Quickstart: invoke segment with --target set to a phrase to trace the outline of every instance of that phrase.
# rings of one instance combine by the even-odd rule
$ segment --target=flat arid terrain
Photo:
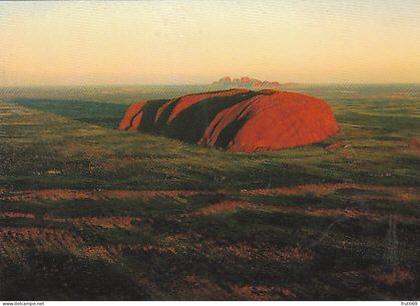
[[[116,129],[129,104],[145,99],[167,99],[187,94],[214,90],[217,84],[206,86],[147,86],[19,88],[0,88],[0,300],[353,300],[413,300],[420,298],[420,85],[343,85],[315,86],[294,85],[290,90],[324,99],[332,108],[340,129],[337,135],[315,144],[270,152],[240,153],[205,147],[140,131],[125,131]]]

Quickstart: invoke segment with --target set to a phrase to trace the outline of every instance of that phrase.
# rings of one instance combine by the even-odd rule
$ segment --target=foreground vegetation
[[[120,131],[115,129],[129,102],[136,100],[121,89],[77,96],[77,91],[26,91],[22,94],[4,89],[0,105],[0,299],[56,300],[107,299],[126,300],[159,299],[419,299],[420,241],[419,151],[420,147],[420,98],[418,85],[401,90],[392,87],[360,88],[313,87],[296,89],[328,99],[342,128],[338,135],[320,144],[263,154],[236,154],[201,147],[149,134]],[[135,91],[135,98],[164,98],[185,91],[201,91],[197,86],[167,90]]]

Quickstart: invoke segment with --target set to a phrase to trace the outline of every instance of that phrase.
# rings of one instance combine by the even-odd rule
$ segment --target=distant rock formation
[[[234,152],[251,152],[276,150],[310,144],[321,141],[336,133],[339,129],[332,111],[328,104],[322,100],[302,94],[282,91],[268,90],[253,91],[246,89],[232,89],[230,90],[188,95],[169,100],[148,101],[144,100],[130,106],[120,123],[119,129],[126,130],[136,130],[155,133],[182,140],[191,143],[222,148]]]
[[[270,88],[277,89],[281,87],[289,87],[299,85],[296,83],[286,83],[282,84],[276,81],[271,82],[269,81],[263,81],[253,78],[248,77],[244,77],[232,79],[231,77],[227,76],[226,76],[212,83],[214,85],[218,85],[226,87],[235,87],[256,88],[254,89],[263,88]]]

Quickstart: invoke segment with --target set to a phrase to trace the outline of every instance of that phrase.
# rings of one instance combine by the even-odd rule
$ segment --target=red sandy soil
[[[272,300],[271,296],[278,296],[283,299],[290,300],[296,299],[296,296],[291,289],[278,287],[257,285],[255,286],[248,285],[240,286],[237,285],[233,287],[233,292],[237,295],[241,297],[246,300],[250,300],[261,301]]]
[[[288,195],[311,194],[322,196],[335,192],[336,190],[353,189],[382,192],[384,194],[376,195],[358,195],[359,198],[368,199],[386,199],[406,202],[420,199],[419,193],[415,188],[407,187],[399,187],[383,186],[367,185],[347,183],[334,183],[332,184],[314,184],[300,185],[293,187],[284,187],[265,189],[242,190],[241,192],[248,195]]]
[[[209,123],[203,134],[198,139],[198,144],[209,146],[218,146],[233,152],[250,152],[276,150],[310,144],[321,141],[337,133],[339,129],[331,108],[325,101],[302,94],[282,91],[268,90],[260,90],[254,97],[244,100],[240,98],[236,104],[230,104],[218,112],[214,118],[208,118]],[[218,97],[228,97],[239,96],[245,93],[252,93],[245,89],[233,89],[231,90],[209,93],[189,95],[168,101],[157,110],[154,119],[155,124],[159,121],[163,113],[172,107],[170,114],[163,124],[170,128],[172,121],[188,108],[209,98]],[[148,102],[142,101],[130,106],[120,124],[118,128],[126,130],[136,130],[141,126],[142,114],[142,108]]]
[[[234,210],[238,208],[248,208],[253,207],[255,206],[249,203],[238,201],[225,201],[223,202],[217,203],[203,208],[198,211],[199,216],[200,215],[207,215],[219,213],[221,212]]]
[[[375,281],[391,287],[392,286],[404,284],[412,282],[414,280],[414,276],[413,273],[404,268],[400,267],[395,267],[387,271],[374,271],[371,275],[371,276]]]
[[[43,216],[43,220],[49,221],[62,222],[69,222],[73,224],[86,224],[99,227],[106,228],[112,228],[116,227],[123,228],[131,228],[134,224],[138,224],[141,220],[140,218],[136,217],[117,216],[107,217],[87,217],[69,218],[63,219],[65,218],[59,218],[48,216]]]
[[[100,191],[90,190],[53,189],[45,189],[43,190],[29,190],[13,192],[8,192],[3,194],[0,191],[0,200],[13,201],[22,201],[24,202],[40,200],[95,200],[118,199],[141,198],[148,198],[160,196],[166,196],[170,197],[179,196],[185,196],[214,194],[216,192],[206,192],[186,190],[142,190],[138,191],[122,190],[104,190]]]
[[[0,188],[0,200],[14,202],[24,202],[40,200],[93,200],[116,199],[141,198],[148,198],[162,196],[172,197],[179,196],[209,195],[224,194],[224,191],[169,190],[83,190],[61,189],[28,190],[22,191],[11,191]],[[260,189],[240,190],[241,194],[250,196],[263,195],[296,195],[313,194],[317,196],[321,196],[330,194],[338,190],[352,189],[370,191],[382,192],[382,194],[374,195],[367,195],[363,194],[355,196],[359,199],[374,199],[381,200],[386,199],[395,201],[406,202],[420,200],[420,194],[415,188],[407,187],[402,187],[380,186],[344,183],[338,183],[334,184],[314,184],[300,185],[292,187],[283,187],[264,189]],[[216,211],[226,206],[234,208],[243,205],[243,203],[231,202],[225,202],[225,204],[219,206],[213,207]]]
[[[390,215],[372,212],[357,208],[336,208],[308,207],[300,206],[297,202],[295,206],[269,205],[259,206],[255,204],[243,201],[224,201],[201,208],[191,215],[211,215],[232,212],[238,209],[257,209],[273,211],[283,213],[295,213],[318,217],[327,217],[356,219],[363,218],[374,221],[388,219]],[[143,221],[140,218],[123,216],[101,217],[85,217],[69,218],[65,219],[46,215],[41,218],[46,221],[63,222],[69,222],[73,224],[85,224],[105,228],[111,228],[115,227],[124,228],[130,228],[134,225]],[[34,219],[37,217],[34,214],[13,212],[0,213],[0,219]],[[404,216],[400,215],[396,217],[399,222],[412,223],[419,221],[416,216]],[[28,198],[23,200],[29,200]]]
[[[163,196],[168,197],[174,197],[179,196],[186,197],[198,195],[225,194],[223,191],[210,191],[206,192],[189,190],[147,190],[141,191],[119,190],[82,190],[60,189],[15,191],[1,189],[0,194],[0,200],[10,202],[25,202],[49,200],[55,201],[66,200],[90,200],[94,201],[110,199],[147,198]],[[378,194],[368,195],[364,193],[354,195],[354,200],[371,199],[381,200],[385,199],[403,203],[420,200],[419,192],[415,188],[403,187],[392,187],[343,183],[339,184],[314,184],[264,189],[241,190],[239,194],[248,196],[263,195],[294,195],[313,194],[317,196],[323,196],[333,193],[338,190],[350,189],[379,192]],[[295,213],[317,217],[322,216],[327,217],[357,219],[362,218],[373,221],[389,219],[389,215],[364,210],[356,207],[339,209],[340,208],[310,207],[300,206],[298,202],[292,206],[275,205],[275,204],[261,206],[257,204],[238,200],[234,201],[230,200],[213,204],[197,210],[193,215],[207,215],[227,213],[240,209],[251,209],[275,211],[282,213]],[[105,228],[124,228],[128,229],[137,224],[142,222],[141,218],[124,216],[63,218],[45,215],[41,219],[50,222],[67,222],[77,225],[82,224]],[[6,227],[0,230],[0,238],[5,235],[25,240],[32,237],[40,237],[45,234],[45,239],[49,239],[51,233],[46,230],[42,232],[31,228],[10,229]],[[30,213],[16,212],[0,212],[0,219],[35,219],[40,217]],[[64,232],[57,237],[56,244],[66,241],[76,248],[80,244],[74,237]],[[98,254],[109,261],[112,256],[105,250],[87,249],[85,253],[91,255]],[[418,218],[414,216],[399,215],[397,218],[399,222],[410,223],[418,222]],[[392,282],[395,273],[391,275],[378,274],[378,278],[383,278],[385,282]],[[244,249],[240,249],[243,254],[248,252]],[[0,246],[0,253],[4,251]],[[234,253],[238,250],[230,250]]]
[[[329,145],[326,147],[325,146],[325,150],[329,151],[333,151],[344,148],[346,145],[346,144],[339,142],[338,143],[334,143]]]
[[[319,196],[329,194],[337,190],[348,189],[355,189],[353,188],[366,189],[362,186],[350,183],[337,183],[335,184],[312,184],[300,185],[293,187],[282,187],[266,189],[241,190],[243,191],[241,192],[250,195],[274,195],[278,194],[285,195],[293,195],[306,194],[311,193]]]
[[[420,138],[414,138],[410,139],[407,143],[408,147],[412,150],[415,151],[420,152]]]
[[[195,213],[195,215],[208,215],[219,214],[228,212],[232,212],[238,209],[255,209],[268,210],[273,212],[288,213],[294,213],[317,217],[332,217],[337,219],[341,218],[352,219],[358,219],[363,218],[374,221],[381,220],[387,220],[390,216],[387,214],[383,214],[371,212],[362,209],[354,208],[335,208],[309,207],[299,206],[299,203],[296,203],[296,206],[287,206],[277,205],[279,206],[269,205],[260,206],[248,202],[236,201],[225,201],[202,208]],[[414,216],[402,216],[400,215],[395,218],[400,222],[413,223],[418,222],[418,218]]]

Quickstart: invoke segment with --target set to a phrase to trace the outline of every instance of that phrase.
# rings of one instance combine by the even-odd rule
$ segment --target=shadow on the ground
[[[103,261],[77,257],[73,255],[61,253],[41,252],[31,250],[26,253],[27,266],[26,269],[17,264],[9,264],[2,272],[3,279],[7,280],[0,285],[0,298],[7,300],[14,300],[21,298],[28,300],[148,300],[150,298],[145,289],[140,287],[123,271],[118,270],[116,266]]]
[[[36,99],[20,98],[11,101],[14,103],[26,107],[59,115],[67,118],[76,120],[87,123],[96,125],[107,128],[113,128],[117,127],[127,108],[127,105],[123,104],[90,101],[76,100],[62,100]]]

